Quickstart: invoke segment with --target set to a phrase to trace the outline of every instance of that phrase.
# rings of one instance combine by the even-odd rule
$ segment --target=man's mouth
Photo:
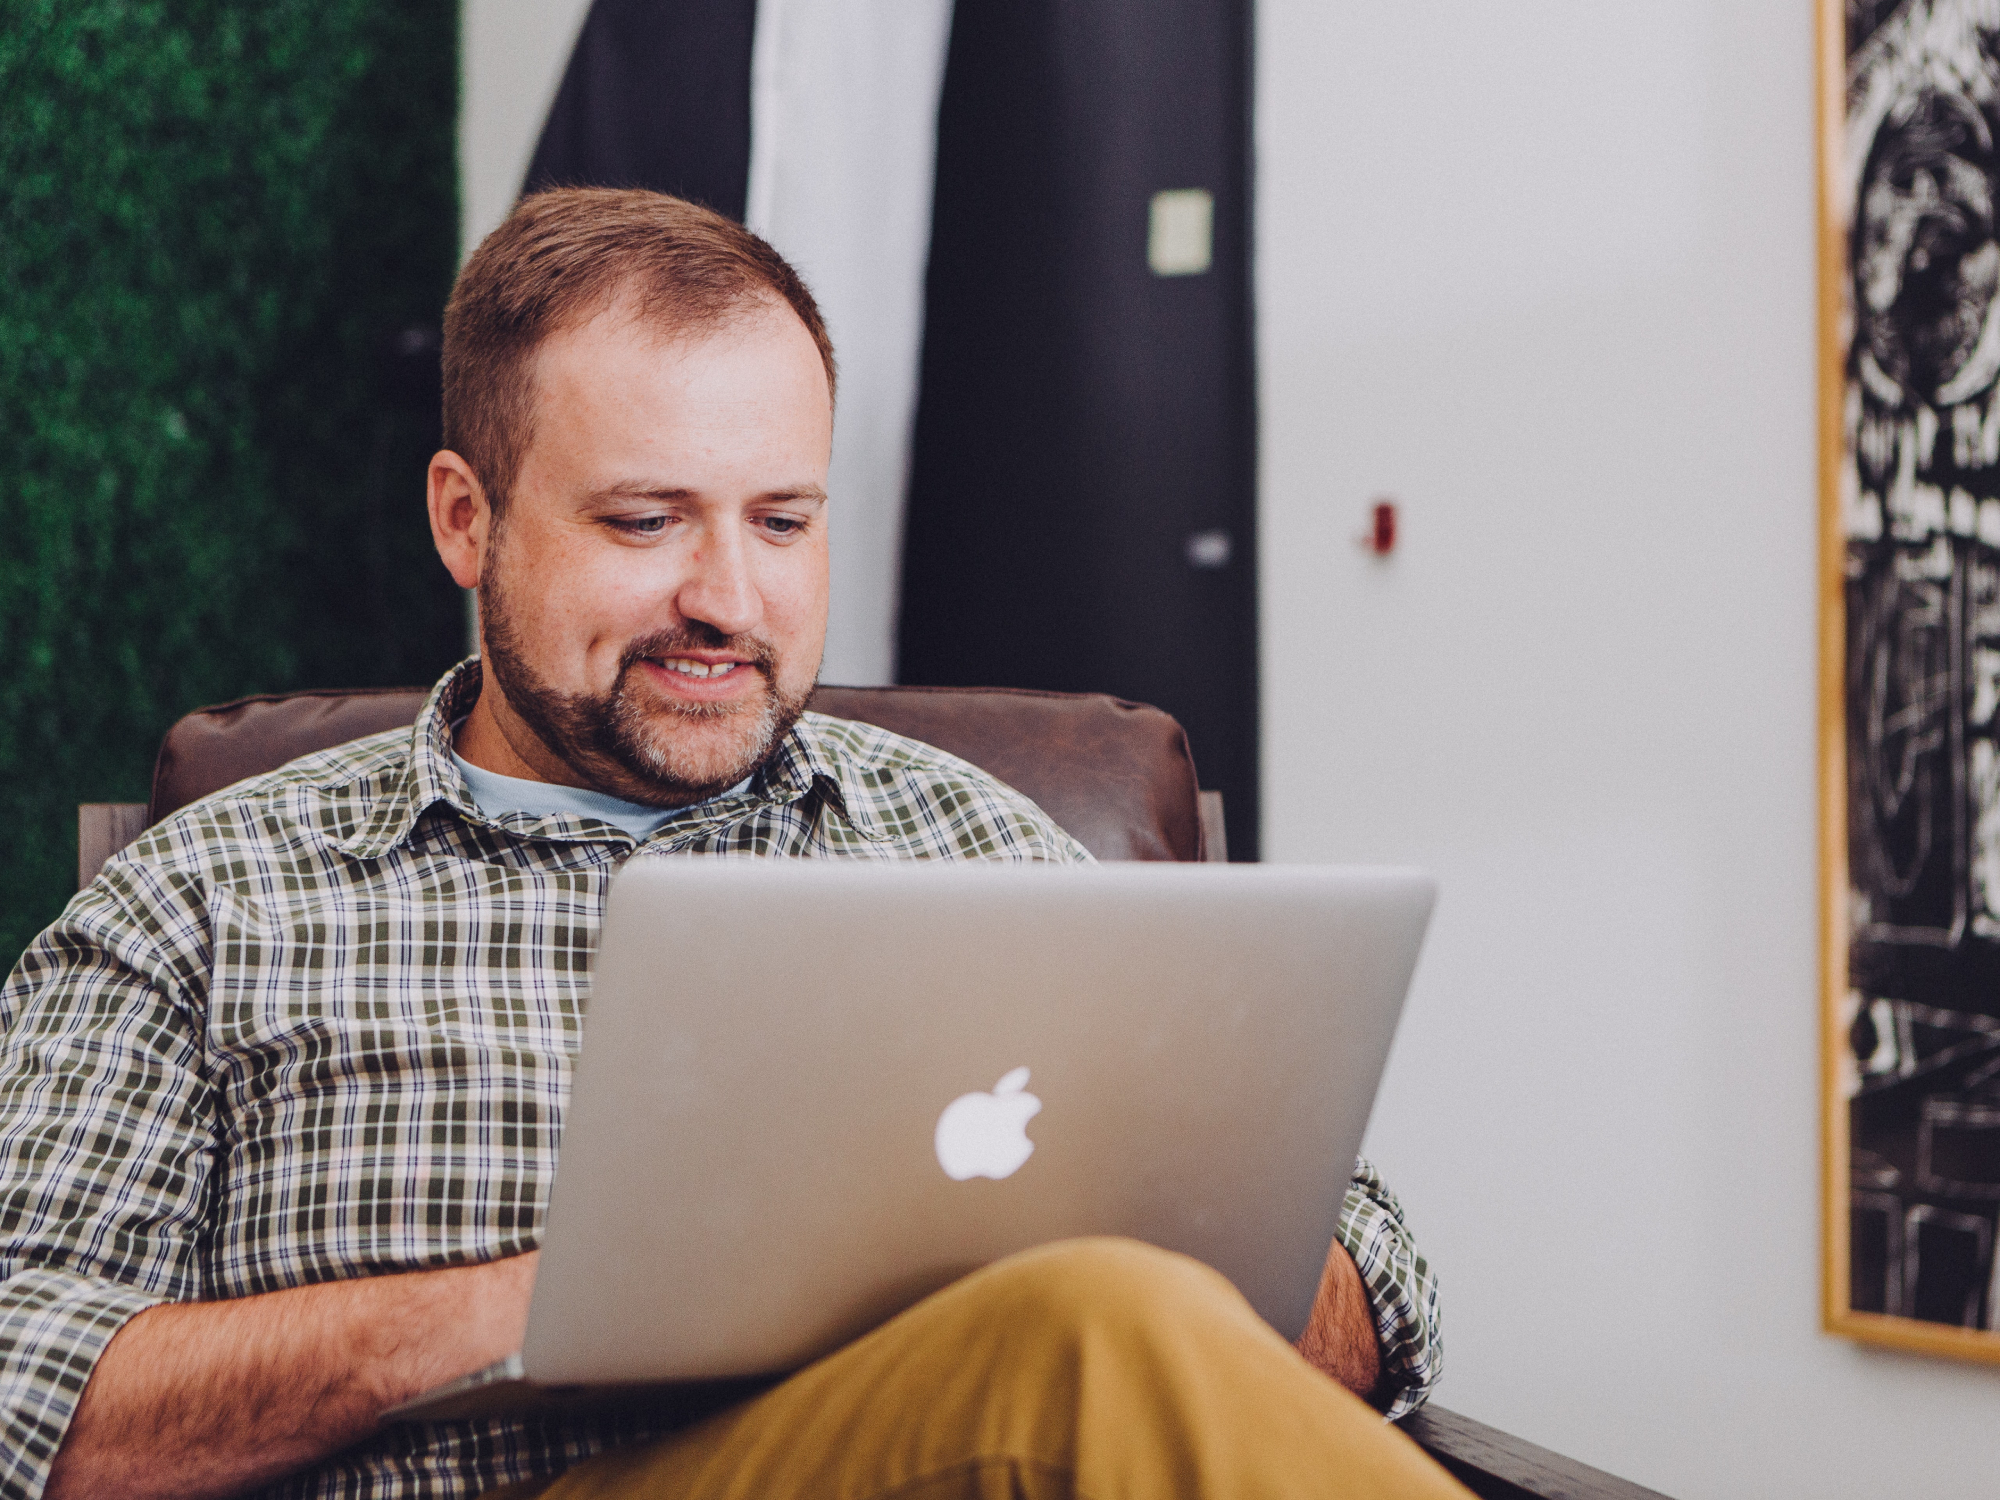
[[[747,664],[737,661],[707,663],[684,657],[649,657],[645,659],[667,671],[677,673],[695,680],[706,680],[722,677]]]

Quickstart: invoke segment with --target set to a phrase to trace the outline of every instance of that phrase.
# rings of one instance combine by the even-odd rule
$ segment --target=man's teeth
[[[668,670],[677,672],[696,678],[724,675],[735,667],[738,663],[726,662],[710,664],[682,658],[667,658],[660,663]]]

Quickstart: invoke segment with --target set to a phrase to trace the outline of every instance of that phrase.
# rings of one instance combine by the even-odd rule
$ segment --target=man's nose
[[[752,576],[746,538],[736,526],[723,522],[703,529],[676,597],[677,612],[685,619],[704,623],[728,636],[746,633],[761,623],[762,604]]]

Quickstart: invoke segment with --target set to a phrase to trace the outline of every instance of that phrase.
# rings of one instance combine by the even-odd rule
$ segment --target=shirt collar
[[[408,838],[418,819],[436,803],[445,802],[467,816],[475,816],[461,778],[451,760],[450,725],[472,709],[482,680],[479,660],[473,657],[452,668],[434,687],[413,724],[401,773],[347,835],[331,839],[336,846],[360,858],[377,858],[385,854]]]
[[[357,858],[379,858],[407,839],[423,814],[442,802],[470,822],[491,823],[477,809],[452,758],[452,725],[473,710],[483,681],[481,661],[474,656],[451,669],[432,690],[410,731],[409,749],[401,777],[351,831],[330,841]],[[891,838],[864,786],[849,783],[813,725],[817,715],[807,714],[790,730],[774,755],[753,779],[746,799],[720,798],[732,822],[764,805],[796,803],[820,787],[842,817],[864,837],[877,842]],[[685,826],[671,818],[647,843],[670,840],[707,821]]]
[[[772,801],[788,803],[802,799],[817,786],[846,821],[865,838],[878,843],[894,837],[882,821],[868,788],[862,784],[857,771],[831,755],[816,722],[823,717],[809,712],[801,717],[779,746],[777,753],[764,765],[752,790],[761,788]]]

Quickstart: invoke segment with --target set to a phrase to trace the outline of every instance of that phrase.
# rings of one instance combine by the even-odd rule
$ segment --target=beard
[[[650,807],[676,808],[702,801],[735,786],[771,760],[804,711],[813,686],[789,695],[778,684],[776,653],[768,643],[747,635],[730,636],[700,621],[657,632],[630,643],[622,653],[616,678],[606,693],[564,692],[545,682],[528,663],[503,591],[491,576],[481,579],[479,598],[485,653],[484,665],[512,708],[546,746],[593,789]],[[762,692],[735,703],[687,703],[660,699],[637,669],[640,662],[698,650],[725,650],[744,657],[762,680]]]

